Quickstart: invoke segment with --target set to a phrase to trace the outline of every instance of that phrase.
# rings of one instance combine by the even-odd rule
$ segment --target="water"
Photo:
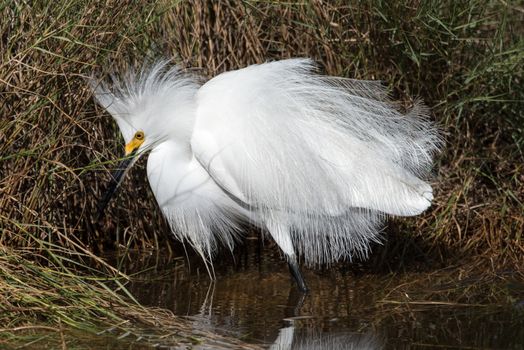
[[[215,262],[216,283],[211,281],[204,266],[198,259],[181,257],[175,259],[166,256],[132,257],[128,255],[121,261],[127,272],[145,270],[137,276],[129,288],[139,301],[146,305],[168,308],[178,315],[190,317],[195,327],[227,334],[272,349],[411,349],[415,348],[490,349],[524,349],[524,285],[508,273],[500,278],[462,277],[460,270],[412,272],[402,274],[354,272],[343,265],[327,270],[302,269],[311,291],[307,296],[299,293],[290,277],[287,267],[275,247],[266,246],[254,240],[234,256],[222,255]]]

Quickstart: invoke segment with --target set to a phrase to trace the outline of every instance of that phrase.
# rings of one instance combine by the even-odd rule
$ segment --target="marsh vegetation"
[[[94,220],[97,203],[108,182],[109,172],[122,154],[123,142],[111,118],[95,104],[85,78],[96,74],[101,76],[163,56],[208,76],[268,60],[292,57],[312,57],[328,75],[384,81],[401,108],[409,108],[415,96],[424,100],[447,140],[434,171],[435,202],[430,211],[416,218],[389,220],[385,244],[375,246],[370,260],[335,268],[353,271],[348,278],[401,275],[390,279],[396,288],[379,287],[387,293],[368,301],[381,312],[362,314],[367,328],[387,319],[410,324],[413,308],[427,307],[432,303],[496,306],[513,310],[522,303],[524,207],[524,8],[516,2],[506,1],[313,1],[288,2],[268,1],[89,1],[67,0],[32,2],[0,1],[0,338],[0,344],[75,348],[111,343],[114,347],[190,344],[256,347],[212,329],[197,329],[187,320],[175,316],[161,303],[152,308],[146,297],[137,301],[138,290],[130,291],[137,268],[126,273],[125,264],[104,257],[110,252],[118,251],[125,256],[131,252],[178,260],[185,254],[171,238],[146,182],[143,161],[129,175],[104,221]],[[240,248],[237,259],[227,262],[235,267],[243,259]],[[404,298],[415,290],[419,304]]]

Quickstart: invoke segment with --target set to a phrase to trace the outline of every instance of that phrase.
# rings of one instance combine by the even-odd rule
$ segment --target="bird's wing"
[[[383,89],[378,82],[351,80],[317,75],[311,60],[294,59],[256,65],[219,75],[202,86],[198,92],[196,118],[191,144],[196,157],[220,186],[234,197],[252,207],[268,211],[297,213],[303,215],[319,215],[340,216],[352,207],[371,209],[395,215],[415,215],[427,209],[432,198],[432,188],[417,177],[429,171],[432,156],[438,145],[438,137],[430,123],[426,121],[419,110],[403,116],[388,103]]]

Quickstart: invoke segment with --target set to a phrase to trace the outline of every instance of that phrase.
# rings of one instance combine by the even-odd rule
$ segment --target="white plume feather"
[[[244,218],[264,227],[277,226],[291,236],[294,248],[309,264],[326,263],[356,255],[366,256],[370,242],[378,240],[378,232],[386,214],[406,216],[419,214],[429,206],[432,199],[432,188],[422,179],[429,172],[433,157],[440,144],[437,131],[427,119],[427,110],[418,103],[406,116],[397,111],[388,100],[386,92],[377,82],[352,80],[318,75],[312,61],[305,59],[293,59],[257,65],[219,75],[199,88],[195,80],[175,68],[163,73],[164,65],[158,65],[125,83],[107,97],[108,89],[96,89],[98,100],[117,120],[124,119],[136,129],[144,129],[163,143],[166,139],[173,143],[170,153],[153,148],[148,165],[149,180],[159,203],[179,238],[187,238],[201,253],[212,254],[217,237],[231,248],[238,228],[234,223],[237,218]],[[187,168],[197,169],[199,176],[208,182],[196,189],[187,178],[195,178],[178,163],[188,157]],[[190,191],[191,199],[182,202],[174,187]],[[125,123],[118,122],[126,140]],[[163,173],[156,169],[161,162]]]
[[[311,60],[295,59],[258,65],[220,75],[205,84],[198,92],[197,115],[192,141],[195,154],[216,181],[256,210],[264,221],[273,220],[276,212],[280,223],[284,222],[292,231],[294,245],[309,263],[325,263],[355,254],[365,255],[370,241],[375,240],[383,217],[380,213],[399,215],[417,215],[428,207],[432,198],[432,188],[418,177],[427,173],[440,141],[434,127],[427,121],[424,108],[418,104],[408,115],[403,115],[394,109],[387,100],[385,91],[378,83],[327,77],[315,74]]]

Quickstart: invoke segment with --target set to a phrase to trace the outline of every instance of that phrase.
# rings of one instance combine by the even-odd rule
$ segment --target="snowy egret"
[[[175,66],[162,62],[147,66],[137,73],[129,73],[120,81],[113,80],[114,86],[92,83],[96,99],[115,118],[125,142],[125,157],[101,205],[102,212],[126,172],[139,157],[149,151],[147,174],[150,186],[160,207],[176,237],[189,242],[205,260],[210,260],[219,241],[231,249],[241,234],[241,222],[249,222],[269,233],[285,255],[292,274],[301,290],[306,291],[307,287],[298,266],[300,256],[309,265],[323,264],[368,254],[370,242],[379,240],[380,227],[387,215],[406,216],[417,215],[429,207],[433,198],[431,186],[423,180],[431,168],[432,158],[439,146],[439,134],[426,116],[426,111],[419,103],[405,116],[393,107],[380,83],[319,75],[313,61],[306,59],[289,59],[250,66],[221,74],[203,84],[199,78]]]

